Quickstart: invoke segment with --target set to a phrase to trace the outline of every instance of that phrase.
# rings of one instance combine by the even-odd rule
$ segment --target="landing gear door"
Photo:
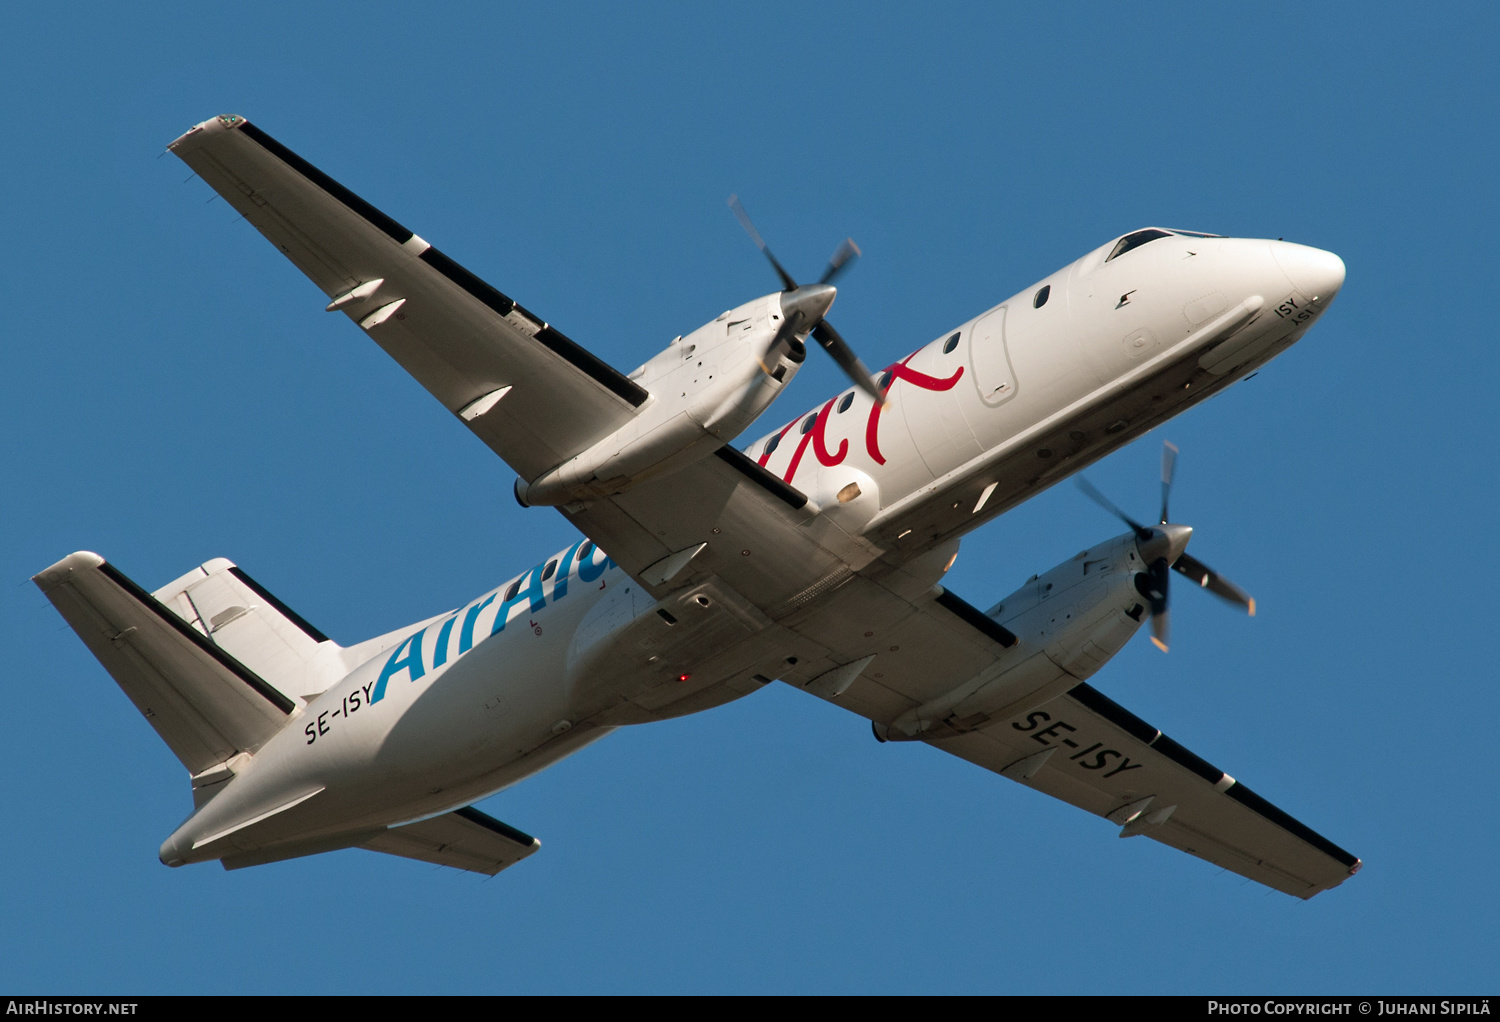
[[[990,312],[975,323],[970,333],[971,362],[974,380],[981,398],[987,405],[996,406],[1010,399],[1016,392],[1016,383],[1005,341],[1005,325],[1006,307],[1002,306]]]

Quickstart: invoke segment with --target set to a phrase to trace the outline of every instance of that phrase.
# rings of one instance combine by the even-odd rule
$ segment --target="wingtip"
[[[186,141],[200,134],[207,132],[232,130],[240,127],[247,123],[246,119],[240,115],[225,113],[196,124],[186,132],[168,144],[167,150],[177,152]]]
[[[45,592],[66,580],[74,571],[98,568],[105,563],[105,558],[91,551],[77,551],[32,576],[32,581]]]

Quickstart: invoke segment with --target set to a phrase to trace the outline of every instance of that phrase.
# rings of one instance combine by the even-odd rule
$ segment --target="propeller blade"
[[[1165,524],[1169,521],[1168,514],[1168,501],[1175,471],[1178,449],[1175,445],[1169,442],[1164,442],[1162,456],[1162,505],[1160,523]]]
[[[848,344],[826,319],[821,319],[812,331],[812,335],[831,356],[851,380],[873,398],[878,405],[885,400],[866,367]]]
[[[1146,541],[1152,536],[1152,531],[1131,518],[1116,506],[1086,479],[1080,475],[1077,479],[1077,485],[1088,496],[1105,509],[1128,525],[1136,534],[1139,540]]]
[[[1170,615],[1168,610],[1164,609],[1159,613],[1153,614],[1151,619],[1152,631],[1152,642],[1163,652],[1169,652],[1170,628]]]
[[[1168,650],[1170,627],[1169,604],[1170,572],[1165,558],[1159,558],[1149,566],[1147,571],[1136,577],[1136,588],[1150,603],[1153,643],[1164,652]]]
[[[819,282],[825,284],[831,284],[851,268],[861,255],[861,251],[851,238],[846,238],[836,250]]]
[[[1254,616],[1256,605],[1254,598],[1226,578],[1196,559],[1184,553],[1172,566],[1173,569],[1228,602],[1242,606],[1247,609],[1249,616]]]
[[[798,286],[796,282],[775,257],[753,224],[736,195],[731,195],[728,200],[728,205],[752,240],[769,261],[784,285],[784,289],[788,291],[795,290]]]

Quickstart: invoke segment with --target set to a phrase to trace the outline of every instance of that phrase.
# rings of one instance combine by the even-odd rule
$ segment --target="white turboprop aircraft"
[[[149,594],[95,553],[73,553],[33,579],[190,772],[194,810],[159,849],[167,866],[217,859],[230,869],[355,846],[493,875],[538,849],[537,840],[468,806],[621,727],[706,710],[780,680],[870,719],[877,740],[920,740],[1146,836],[1303,899],[1343,882],[1361,862],[1087,684],[1149,617],[1155,641],[1166,648],[1170,568],[1254,613],[1245,593],[1184,552],[1192,529],[1168,522],[1166,499],[1175,450],[1166,451],[1161,523],[1142,526],[1107,504],[1130,528],[1034,578],[985,613],[939,585],[966,533],[1253,371],[1300,338],[1332,301],[1345,276],[1339,257],[1304,245],[1149,228],[1119,237],[871,376],[826,319],[837,275],[858,252],[845,242],[819,283],[800,286],[777,262],[736,203],[735,210],[785,286],[723,314],[623,375],[237,115],[198,124],[169,147],[236,208],[348,316],[517,472],[520,503],[554,506],[586,537],[467,605],[347,648],[334,643],[227,560],[212,560]],[[803,362],[809,335],[838,359],[855,384],[740,451],[728,444],[782,392]]]

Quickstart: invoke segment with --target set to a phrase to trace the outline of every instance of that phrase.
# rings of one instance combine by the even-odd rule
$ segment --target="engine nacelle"
[[[1145,569],[1133,534],[1128,533],[1084,551],[1042,575],[1034,577],[986,613],[1020,639],[987,670],[928,703],[907,712],[889,726],[875,725],[875,735],[882,740],[909,740],[941,738],[973,730],[995,719],[1004,719],[1046,702],[1088,678],[1123,647],[1150,614],[1135,584],[1135,575]]]
[[[579,454],[531,481],[517,480],[515,493],[524,505],[557,505],[620,493],[638,482],[681,468],[709,455],[741,432],[770,405],[796,373],[806,355],[801,336],[778,336],[784,320],[780,294],[772,294],[734,309],[673,343],[628,376],[652,395],[628,423]]]

